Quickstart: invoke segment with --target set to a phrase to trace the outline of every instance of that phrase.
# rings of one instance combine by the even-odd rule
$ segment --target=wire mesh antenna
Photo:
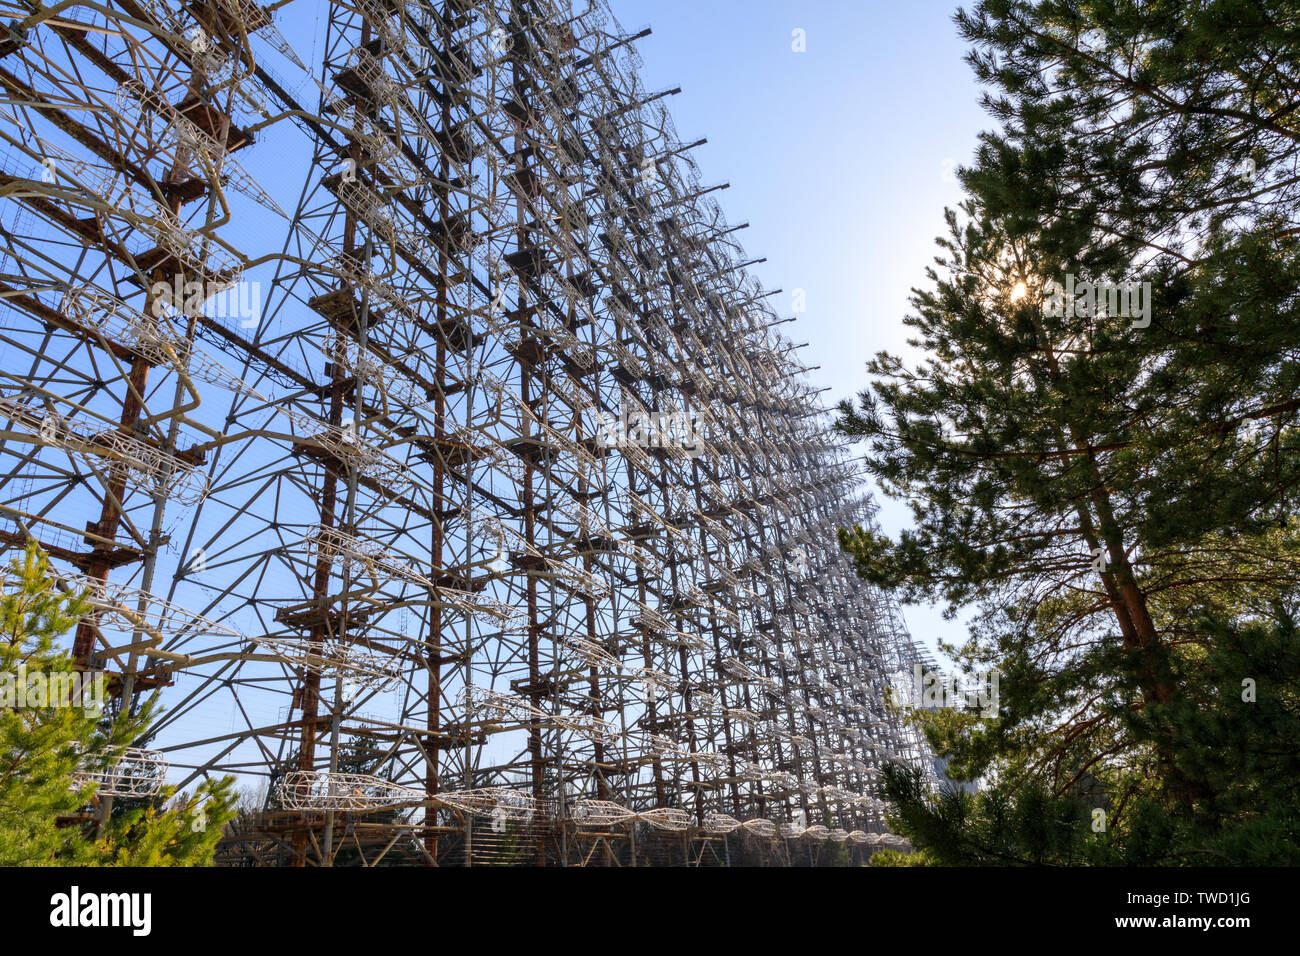
[[[826,418],[745,252],[696,166],[665,107],[674,90],[645,90],[634,42],[603,5],[532,0],[332,2],[320,59],[303,64],[301,1],[268,9],[248,0],[202,0],[182,6],[149,1],[63,6],[19,19],[0,43],[5,252],[0,384],[0,545],[40,541],[59,569],[61,587],[91,592],[91,609],[71,639],[79,668],[107,671],[119,706],[161,687],[166,711],[154,727],[157,756],[103,765],[94,813],[165,778],[179,787],[226,772],[266,794],[260,813],[232,828],[218,858],[225,863],[587,864],[793,862],[834,846],[861,855],[888,841],[872,787],[882,762],[901,759],[933,773],[924,742],[885,705],[886,678],[919,660],[893,604],[855,576],[834,529],[874,518],[856,467]]]

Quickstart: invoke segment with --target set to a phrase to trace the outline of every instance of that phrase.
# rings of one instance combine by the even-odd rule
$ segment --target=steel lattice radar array
[[[642,89],[634,40],[603,6],[536,0],[276,4],[275,14],[246,0],[115,0],[110,4],[6,4],[0,34],[0,355],[0,543],[12,553],[35,539],[51,557],[63,588],[90,591],[91,609],[70,638],[79,668],[106,673],[115,710],[159,690],[165,711],[144,750],[110,756],[86,773],[110,783],[99,803],[231,773],[263,801],[231,828],[218,853],[222,862],[655,863],[803,860],[836,844],[860,854],[891,843],[872,792],[875,772],[887,759],[930,765],[921,740],[885,704],[886,675],[910,668],[918,655],[888,600],[856,577],[834,540],[837,526],[873,520],[873,507],[770,302],[729,224],[663,106],[670,93]]]

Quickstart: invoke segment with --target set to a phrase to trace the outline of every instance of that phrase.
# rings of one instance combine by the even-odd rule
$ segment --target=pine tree
[[[50,685],[52,675],[74,675],[74,661],[55,642],[90,610],[85,596],[59,591],[49,573],[48,558],[32,543],[0,580],[0,677],[4,693],[0,703],[0,866],[77,865],[175,866],[209,864],[223,824],[233,816],[233,778],[205,782],[190,796],[175,799],[175,788],[165,788],[157,798],[112,817],[97,838],[93,824],[79,823],[94,800],[96,784],[83,782],[76,772],[86,766],[104,766],[126,747],[135,746],[146,736],[157,709],[152,700],[134,712],[108,717],[84,706],[54,706],[42,689]]]
[[[1300,756],[1293,742],[1300,737],[1300,642],[1295,621],[1279,607],[1276,620],[1237,627],[1202,618],[1197,629],[1212,637],[1203,653],[1182,655],[1175,678],[1181,692],[1165,714],[1114,703],[1115,715],[1135,741],[1149,740],[1163,722],[1178,729],[1172,756],[1214,796],[1200,804],[1196,814],[1174,814],[1141,770],[1141,759],[1125,773],[1100,771],[1056,793],[1037,778],[996,779],[976,796],[952,789],[929,793],[916,771],[892,765],[883,771],[881,795],[891,802],[890,826],[922,848],[922,860],[943,865],[1218,865],[1223,864],[1300,865],[1300,799],[1294,787]],[[872,865],[902,865],[908,861],[884,857]]]
[[[0,702],[0,865],[39,865],[70,858],[77,863],[86,859],[84,839],[76,829],[58,826],[58,818],[72,816],[89,797],[71,782],[83,756],[77,744],[98,740],[97,719],[81,708],[19,709],[16,703],[26,700],[44,675],[71,674],[71,662],[54,648],[55,637],[70,628],[88,608],[83,599],[58,596],[46,575],[44,558],[29,548],[20,564],[15,560],[13,576],[6,576],[0,606],[0,673],[6,692]]]
[[[1202,752],[1242,734],[1264,753],[1285,747],[1285,721],[1268,722],[1238,699],[1217,724],[1203,724],[1204,704],[1230,675],[1212,668],[1232,633],[1273,633],[1285,648],[1300,586],[1300,546],[1294,514],[1299,483],[1300,261],[1297,180],[1288,172],[1297,158],[1296,14],[1289,5],[985,1],[956,18],[1000,129],[984,135],[975,163],[959,175],[969,198],[948,217],[949,234],[907,321],[928,358],[915,370],[883,352],[867,368],[876,380],[855,406],[842,403],[840,428],[869,442],[868,465],[884,490],[910,500],[915,524],[895,541],[858,527],[840,534],[863,576],[912,600],[941,600],[979,610],[963,663],[1001,668],[1002,709],[994,722],[947,713],[917,716],[957,773],[990,775],[995,785],[966,809],[923,798],[896,779],[885,781],[915,844],[951,863],[960,832],[987,819],[1007,828],[1028,807],[1070,825],[1079,842],[983,832],[989,860],[1154,859],[1209,845],[1252,814],[1268,817],[1264,830],[1287,833],[1293,802],[1272,813],[1260,795],[1278,789],[1286,761],[1207,761]],[[1148,829],[1098,839],[1067,811],[1084,783],[1099,785],[1122,820]],[[1294,707],[1295,670],[1270,682],[1270,708]],[[1063,301],[1072,282],[1083,295]],[[1232,853],[1260,856],[1242,843]],[[1115,294],[1093,296],[1095,282]]]

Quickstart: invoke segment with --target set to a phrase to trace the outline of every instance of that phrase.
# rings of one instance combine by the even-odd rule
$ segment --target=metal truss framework
[[[883,705],[886,674],[909,670],[918,656],[889,601],[858,579],[834,540],[837,526],[874,520],[849,453],[838,440],[735,234],[698,172],[663,103],[670,93],[642,89],[634,43],[604,5],[545,0],[329,3],[324,48],[305,63],[284,35],[294,8],[271,10],[243,0],[73,2],[8,6],[0,42],[0,349],[0,546],[39,542],[62,570],[64,585],[93,595],[72,647],[82,668],[108,671],[118,708],[160,688],[166,710],[149,745],[180,786],[229,771],[266,785],[265,812],[226,846],[226,860],[322,864],[347,851],[375,863],[398,847],[417,863],[719,861],[753,847],[773,862],[798,858],[794,841],[861,848],[890,843],[871,793],[874,771],[889,758],[929,767],[922,741]],[[288,156],[311,161],[298,201],[283,183]]]

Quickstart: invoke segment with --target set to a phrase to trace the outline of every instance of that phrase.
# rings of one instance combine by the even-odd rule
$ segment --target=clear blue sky
[[[943,210],[962,197],[951,168],[971,160],[979,131],[993,124],[978,104],[979,93],[951,18],[958,4],[947,0],[803,0],[609,0],[616,17],[629,32],[650,25],[654,34],[638,43],[648,90],[683,88],[667,102],[684,141],[708,137],[709,143],[693,151],[705,183],[731,182],[719,199],[731,223],[750,222],[741,238],[751,258],[766,256],[769,261],[754,268],[768,289],[784,288],[781,309],[790,316],[792,289],[806,290],[807,311],[784,332],[809,345],[801,354],[830,400],[854,394],[866,381],[864,361],[880,349],[907,354],[904,318],[910,288],[924,284],[924,270],[937,252],[933,239],[944,231]],[[943,622],[938,609],[910,606],[903,613],[916,639],[933,648],[936,637],[961,643],[962,624]],[[880,498],[884,528],[892,533],[911,519],[906,507]],[[806,53],[792,51],[793,30],[804,30]]]

